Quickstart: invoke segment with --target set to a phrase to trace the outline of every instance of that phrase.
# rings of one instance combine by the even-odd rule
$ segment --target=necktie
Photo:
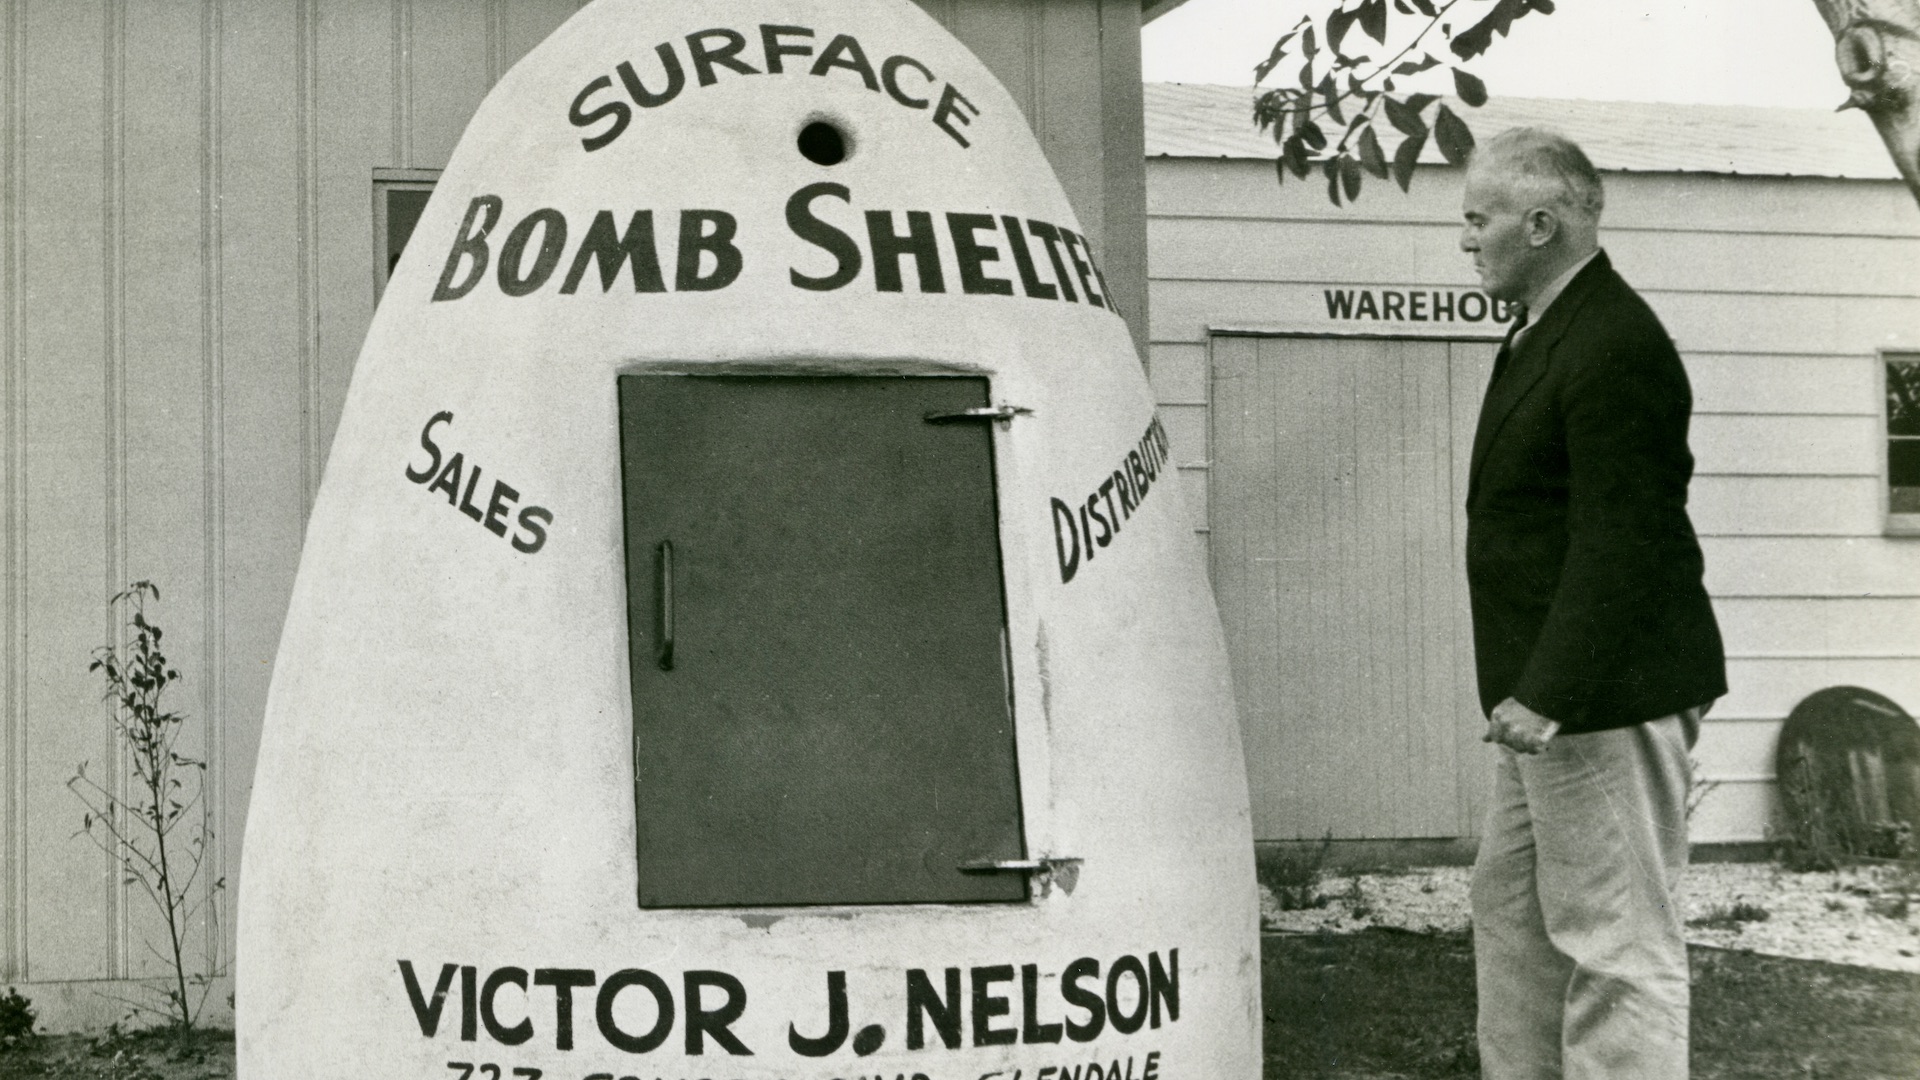
[[[1489,388],[1498,381],[1509,363],[1517,336],[1528,325],[1529,315],[1525,308],[1520,308],[1514,324],[1510,329],[1497,354],[1489,382]]]

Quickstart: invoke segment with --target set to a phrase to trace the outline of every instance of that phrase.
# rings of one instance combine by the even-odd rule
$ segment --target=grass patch
[[[1767,921],[1772,915],[1765,907],[1741,900],[1731,905],[1716,905],[1700,916],[1687,920],[1687,926],[1720,929],[1736,929],[1744,923]]]
[[[1795,1077],[1811,1080],[1870,1080],[1914,1077],[1920,1066],[1920,975],[1697,947],[1690,950],[1694,975],[1692,1075],[1698,1080]]]
[[[1262,938],[1267,1080],[1466,1080],[1479,1076],[1474,1036],[1474,982],[1471,938],[1463,934],[1423,934],[1375,929],[1349,935],[1268,935]],[[1920,975],[1693,947],[1692,1077],[1696,1080],[1732,1080],[1913,1078],[1920,1070]]]
[[[0,1080],[230,1080],[234,1075],[234,1034],[230,1031],[196,1028],[184,1034],[168,1028],[126,1033],[114,1029],[99,1035],[34,1036],[0,1053]]]
[[[1266,1066],[1263,1072],[1268,1080],[1299,1080],[1384,1074],[1424,1078],[1477,1078],[1478,1057],[1474,1039],[1474,974],[1470,938],[1459,934],[1429,935],[1373,928],[1356,934],[1264,935],[1262,952]]]

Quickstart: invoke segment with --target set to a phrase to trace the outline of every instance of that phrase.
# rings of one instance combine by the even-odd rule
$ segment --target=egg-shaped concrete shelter
[[[241,872],[236,1021],[243,1076],[904,1077],[1254,1078],[1259,1066],[1256,911],[1245,779],[1221,632],[1146,383],[1093,251],[1014,102],[966,49],[906,0],[671,4],[598,0],[503,77],[469,124],[385,292],[354,375],[310,524],[269,698]]]

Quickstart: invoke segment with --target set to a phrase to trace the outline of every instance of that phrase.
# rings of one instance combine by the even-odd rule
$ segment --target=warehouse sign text
[[[1296,321],[1337,326],[1339,331],[1458,335],[1503,334],[1515,315],[1518,306],[1490,298],[1480,290],[1430,286],[1324,285],[1302,287],[1287,309]]]

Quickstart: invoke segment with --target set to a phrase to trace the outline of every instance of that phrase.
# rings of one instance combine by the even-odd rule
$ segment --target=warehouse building
[[[1273,144],[1252,129],[1246,88],[1152,84],[1146,88],[1152,377],[1201,543],[1206,546],[1235,670],[1259,842],[1270,844],[1332,837],[1399,858],[1457,858],[1478,829],[1490,763],[1474,688],[1461,550],[1465,472],[1481,395],[1508,315],[1480,294],[1470,260],[1457,249],[1462,176],[1436,160],[1419,169],[1408,194],[1372,178],[1355,205],[1332,206],[1320,175],[1277,183]],[[1822,687],[1854,684],[1920,708],[1920,473],[1901,441],[1920,432],[1920,416],[1898,414],[1901,388],[1920,389],[1920,212],[1862,117],[1805,110],[1499,99],[1464,115],[1482,135],[1525,123],[1556,126],[1586,147],[1608,184],[1601,243],[1675,337],[1695,390],[1693,514],[1728,651],[1730,692],[1709,715],[1700,744],[1696,843],[1750,844],[1766,838],[1774,809],[1773,754],[1782,722],[1796,703]]]

